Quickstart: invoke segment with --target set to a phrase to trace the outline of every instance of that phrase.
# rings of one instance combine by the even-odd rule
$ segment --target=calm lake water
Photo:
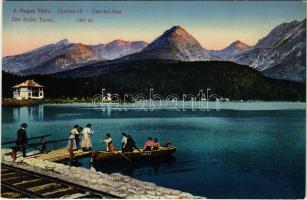
[[[98,170],[108,173],[118,172],[129,175],[141,180],[153,182],[159,185],[181,190],[210,198],[303,198],[305,193],[305,103],[261,102],[246,103],[242,102],[220,104],[220,111],[215,110],[214,104],[210,104],[211,111],[190,110],[180,111],[161,110],[157,111],[140,111],[129,105],[127,111],[96,111],[88,104],[43,105],[39,106],[15,108],[7,107],[2,107],[2,142],[14,140],[20,124],[25,121],[29,125],[28,132],[29,137],[45,134],[52,134],[52,139],[63,139],[68,138],[70,130],[75,123],[84,126],[88,123],[92,123],[94,149],[105,149],[105,145],[98,142],[104,138],[106,133],[111,133],[116,146],[120,148],[121,131],[132,135],[138,145],[142,146],[148,136],[158,138],[162,143],[168,138],[172,139],[173,144],[177,147],[177,151],[174,155],[177,160],[164,163],[136,166],[109,166],[99,165],[93,166]],[[89,167],[88,159],[83,159],[80,164],[85,167]],[[63,143],[56,146],[67,145]]]

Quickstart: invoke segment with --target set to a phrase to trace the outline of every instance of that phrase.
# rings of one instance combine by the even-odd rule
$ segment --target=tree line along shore
[[[305,83],[296,82],[273,79],[266,77],[259,72],[248,67],[229,62],[193,62],[189,63],[183,62],[171,62],[155,60],[145,60],[137,62],[120,63],[115,66],[89,66],[86,73],[75,71],[68,72],[52,75],[29,75],[23,76],[2,71],[2,98],[12,98],[12,87],[26,80],[34,80],[44,86],[44,93],[46,98],[55,99],[84,99],[91,99],[94,95],[101,94],[103,87],[108,93],[115,94],[130,94],[135,95],[141,94],[148,96],[152,88],[156,93],[165,96],[172,94],[179,96],[183,94],[198,94],[199,90],[209,88],[211,94],[217,94],[218,96],[232,100],[237,100],[284,101],[305,101]]]

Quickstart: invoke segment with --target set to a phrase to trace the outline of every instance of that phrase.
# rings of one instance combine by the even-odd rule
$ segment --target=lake
[[[210,102],[209,111],[197,109],[193,112],[188,102],[184,110],[171,111],[166,109],[150,111],[139,110],[132,104],[128,105],[126,111],[111,110],[108,106],[105,111],[95,111],[90,104],[53,104],[18,108],[2,107],[2,142],[16,139],[16,132],[22,122],[28,123],[28,137],[45,134],[52,134],[51,139],[63,139],[68,138],[70,130],[75,123],[84,127],[87,123],[92,123],[94,149],[105,149],[105,145],[99,142],[104,138],[106,133],[111,133],[115,146],[120,148],[121,133],[126,132],[133,136],[138,146],[143,146],[145,141],[148,136],[159,139],[161,143],[170,138],[178,150],[173,156],[177,159],[162,163],[156,163],[139,166],[113,166],[95,165],[95,169],[108,173],[118,172],[129,175],[141,180],[153,182],[160,185],[211,198],[305,198],[305,103],[287,102],[221,102],[219,110],[215,110],[215,104]],[[85,167],[89,167],[88,159],[82,159],[80,164]],[[58,147],[67,145],[63,143],[55,145]]]

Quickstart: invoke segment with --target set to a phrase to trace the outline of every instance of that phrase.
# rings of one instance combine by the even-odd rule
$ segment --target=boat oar
[[[123,153],[118,152],[119,154],[127,160],[132,163],[132,162],[129,158],[122,154]],[[99,142],[105,142],[103,140]]]
[[[118,152],[118,153],[130,162],[132,163],[132,162],[129,158],[122,154],[123,153]]]

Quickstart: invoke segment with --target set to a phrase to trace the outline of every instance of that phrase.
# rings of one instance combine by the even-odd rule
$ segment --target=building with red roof
[[[12,87],[13,89],[13,98],[21,100],[22,99],[43,99],[44,97],[44,93],[43,88],[45,87],[32,80],[27,80],[17,85]]]

